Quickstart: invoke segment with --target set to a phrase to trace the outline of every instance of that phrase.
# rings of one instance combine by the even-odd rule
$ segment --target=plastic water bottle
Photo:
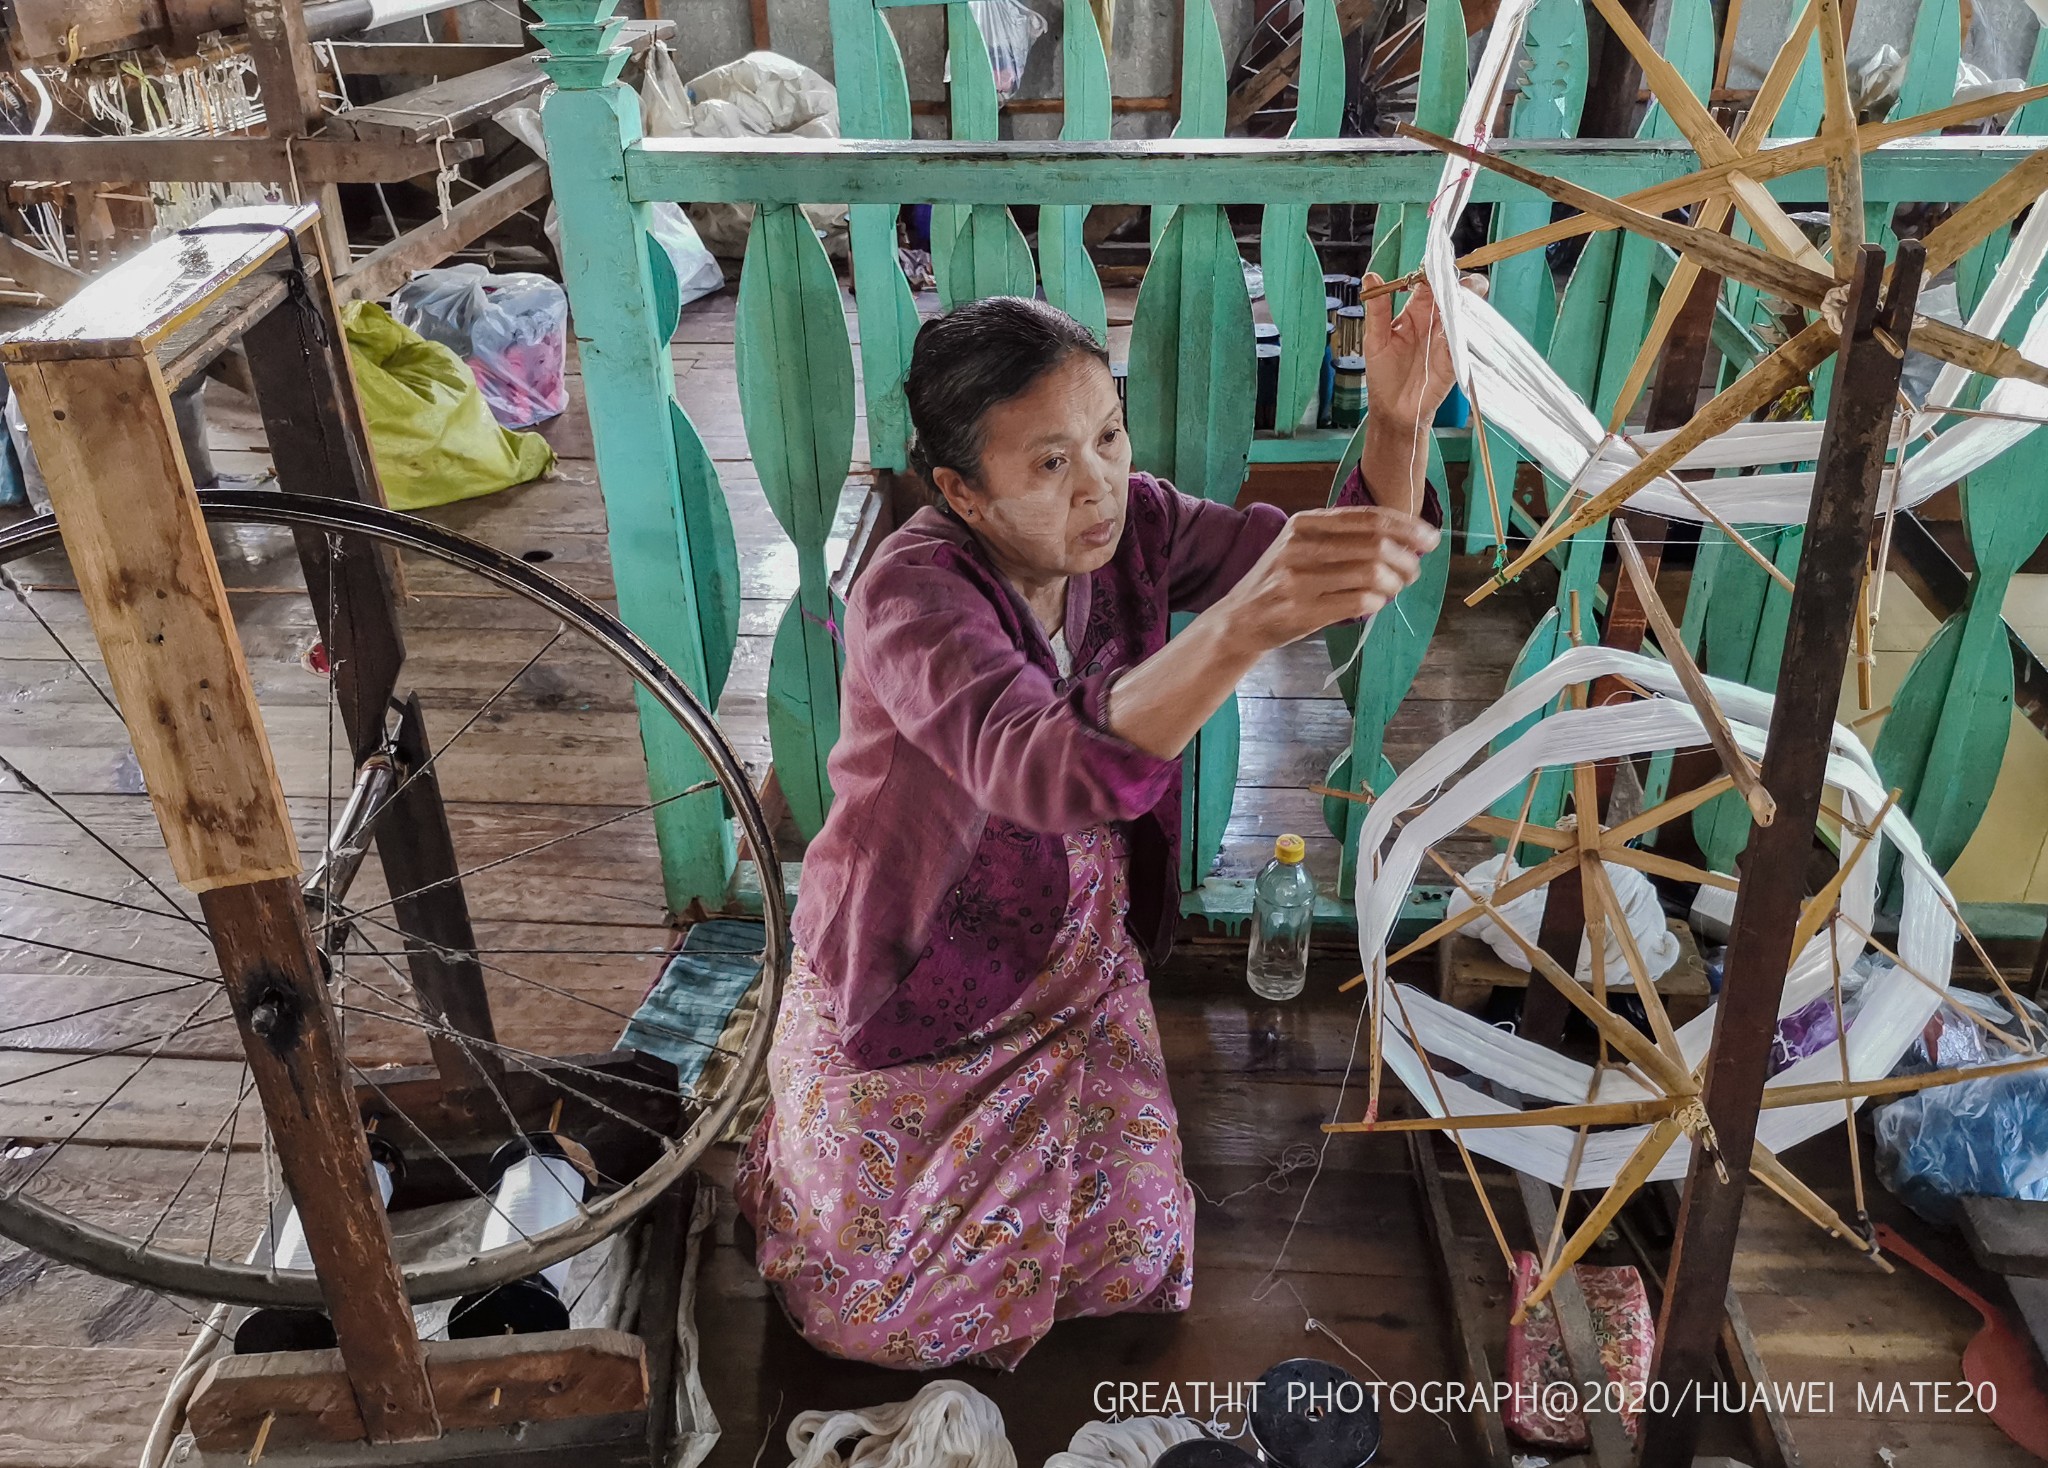
[[[1274,858],[1259,875],[1255,888],[1253,920],[1247,975],[1250,988],[1263,999],[1282,1001],[1297,998],[1305,986],[1316,886],[1303,865],[1306,845],[1300,836],[1289,834],[1277,838]]]

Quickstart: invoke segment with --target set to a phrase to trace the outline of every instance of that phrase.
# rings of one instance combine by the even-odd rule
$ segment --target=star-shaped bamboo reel
[[[1603,825],[1596,763],[1582,760],[1571,766],[1575,813],[1559,827],[1532,826],[1527,816],[1539,769],[1528,773],[1519,817],[1474,816],[1465,827],[1502,840],[1508,854],[1532,845],[1553,853],[1532,867],[1482,890],[1431,847],[1425,853],[1469,903],[1348,984],[1372,983],[1373,1026],[1365,1119],[1330,1124],[1328,1131],[1445,1131],[1456,1146],[1512,1270],[1512,1254],[1490,1206],[1465,1134],[1480,1129],[1563,1127],[1574,1133],[1561,1184],[1567,1195],[1580,1185],[1582,1160],[1598,1128],[1646,1128],[1570,1238],[1555,1230],[1543,1251],[1541,1272],[1522,1309],[1541,1303],[1562,1273],[1583,1255],[1683,1136],[1714,1154],[1717,1143],[1701,1097],[1707,1054],[1690,1055],[1671,1019],[1608,869],[1622,865],[1652,876],[1733,891],[1737,879],[1635,846],[1634,842],[1727,791],[1738,792],[1760,824],[1775,819],[1775,806],[1744,743],[1761,748],[1761,731],[1751,722],[1740,737],[1704,674],[1693,664],[1626,526],[1614,527],[1625,574],[1633,583],[1660,646],[1668,650],[1676,691],[1693,710],[1723,769],[1720,777],[1612,825]],[[1598,1050],[1583,1102],[1476,1112],[1455,1107],[1429,1054],[1458,1048],[1417,1024],[1402,986],[1387,980],[1392,966],[1479,920],[1488,920],[1594,1029]],[[1863,1217],[1860,1157],[1853,1155],[1853,1112],[1857,1100],[1952,1082],[1955,1071],[1895,1079],[1852,1076],[1842,993],[1843,955],[1869,947],[1895,961],[1911,983],[2015,1052],[2015,1062],[1971,1075],[2048,1065],[2034,1026],[1936,878],[1927,883],[1939,906],[1973,946],[2021,1022],[2022,1042],[1948,996],[1945,971],[1930,979],[1880,940],[1843,899],[1853,879],[1873,880],[1880,830],[1898,835],[1892,797],[1859,822],[1843,808],[1844,856],[1832,878],[1806,902],[1791,950],[1802,955],[1825,933],[1839,1070],[1836,1080],[1770,1087],[1765,1107],[1839,1105],[1850,1129],[1857,1218]],[[1575,872],[1579,879],[1589,978],[1569,973],[1506,913],[1509,904]],[[1864,1229],[1851,1225],[1759,1140],[1750,1161],[1754,1174],[1810,1221],[1887,1268]],[[1384,1053],[1379,1020],[1388,1022],[1424,1066],[1419,1094],[1432,1116],[1381,1121],[1379,1102]],[[1616,978],[1640,1004],[1647,1034],[1609,1007]],[[1641,1100],[1599,1099],[1613,1073]],[[1566,712],[1586,710],[1589,684],[1566,688]],[[1608,973],[1609,941],[1622,957],[1624,975]],[[1632,691],[1650,699],[1661,695],[1637,685]]]
[[[1474,251],[1457,262],[1467,270],[1577,235],[1618,226],[1665,244],[1679,255],[1648,333],[1619,394],[1607,429],[1628,462],[1617,479],[1593,493],[1574,485],[1528,547],[1467,599],[1474,605],[1568,538],[1608,516],[1644,487],[1663,479],[1754,559],[1765,560],[1732,526],[1671,473],[1687,455],[1745,421],[1801,383],[1840,346],[1839,290],[1863,241],[1862,154],[1879,145],[1982,119],[2048,96],[2048,86],[1961,103],[1895,122],[1858,126],[1848,88],[1839,0],[1809,0],[1783,44],[1737,134],[1730,139],[1616,0],[1594,2],[1641,66],[1652,93],[1702,159],[1700,171],[1614,199],[1456,141],[1407,126],[1401,131],[1454,157],[1514,179],[1580,211],[1579,215]],[[1697,278],[1707,272],[1761,289],[1817,318],[1743,373],[1682,428],[1639,456],[1629,450],[1622,429]],[[1923,240],[1927,276],[1947,268],[2012,220],[2048,186],[2048,151],[2043,149],[1952,214]],[[2048,368],[2001,342],[1921,315],[1911,330],[1913,348],[1969,371],[2048,386]],[[1817,30],[1826,100],[1822,130],[1816,138],[1765,150],[1762,145]],[[1765,180],[1818,166],[1827,170],[1831,248],[1825,257],[1764,187]],[[1722,231],[1738,211],[1763,247],[1738,242]],[[1662,213],[1696,204],[1693,223],[1676,223]]]

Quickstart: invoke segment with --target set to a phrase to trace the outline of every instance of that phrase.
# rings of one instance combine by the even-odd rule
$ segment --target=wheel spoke
[[[1,1036],[63,1023],[92,1014],[147,1000],[185,991],[198,983],[213,982],[209,980],[196,980],[174,985],[92,1005],[62,1014],[14,1024],[0,1029]]]
[[[74,956],[131,967],[195,983],[221,983],[217,977],[194,974],[190,972],[109,954],[105,954],[68,945],[0,931],[0,943],[11,942],[24,944]]]
[[[142,1059],[135,1069],[103,1098],[9,1190],[9,1197],[17,1197],[55,1156],[80,1135],[172,1042],[192,1027],[202,1012],[225,994],[223,989],[204,998],[177,1027],[158,1041],[155,1049]]]
[[[672,794],[613,815],[568,833],[552,837],[505,856],[484,862],[396,896],[352,910],[357,915],[384,910],[398,903],[434,890],[457,884],[471,877],[657,809],[675,801],[718,788],[720,783],[714,778],[701,781]],[[328,927],[340,919],[330,919],[322,927]]]
[[[228,1131],[253,1087],[253,1077],[244,1061],[243,1076],[237,1096],[178,1186],[152,1223],[141,1242],[142,1247],[148,1247],[206,1161],[214,1146]],[[222,1192],[225,1190],[225,1169]]]
[[[185,922],[204,933],[207,929],[202,921],[181,907],[173,897],[130,858],[107,841],[95,830],[11,761],[0,754],[0,772],[15,780],[27,791],[39,797],[139,879],[164,901],[168,910],[157,915],[172,917]]]
[[[438,954],[452,960],[472,958],[487,971],[585,1006],[627,1024],[639,1023],[644,1028],[691,1044],[715,1054],[736,1060],[740,1058],[738,1053],[685,1031],[653,1021],[640,1020],[593,999],[483,960],[479,954],[436,948]],[[368,942],[357,930],[357,938],[368,951],[381,958],[398,973],[391,957]],[[367,921],[402,938],[408,936],[394,925],[373,918]],[[573,954],[576,950],[561,950]]]
[[[35,1072],[0,1080],[1,1090],[96,1061],[130,1055],[152,1041],[146,1038],[120,1046],[81,1054]],[[232,1015],[224,1015],[200,1022],[182,1024],[175,1032],[156,1041],[160,1046],[188,1031],[206,1028],[231,1021]],[[208,997],[209,1004],[218,994]]]
[[[65,640],[51,625],[10,573],[0,569],[0,583],[4,583],[15,599],[57,647],[110,711],[120,718],[120,710],[107,690],[94,676]]]
[[[225,1196],[242,1105],[239,1100],[229,1116],[229,1126],[219,1182],[210,1217],[204,1258],[211,1263],[222,1204]],[[266,1189],[266,1201],[269,1202],[268,1120],[265,1121],[263,1170]],[[245,1060],[242,1096],[246,1096],[252,1078]],[[267,1237],[271,1229],[274,1211],[273,1207],[266,1209],[264,1228]]]

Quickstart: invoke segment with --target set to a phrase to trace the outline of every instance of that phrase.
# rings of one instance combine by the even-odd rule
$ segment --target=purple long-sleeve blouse
[[[877,1068],[936,1053],[1007,1009],[1042,967],[1069,893],[1063,834],[1108,822],[1127,823],[1130,857],[1128,929],[1152,963],[1165,956],[1178,916],[1181,762],[1142,752],[1107,730],[1103,708],[1111,682],[1165,645],[1170,612],[1201,612],[1232,588],[1280,534],[1286,516],[1270,505],[1239,509],[1193,498],[1144,473],[1132,475],[1125,529],[1111,562],[1069,584],[1063,629],[1073,675],[1062,678],[1040,623],[961,522],[927,507],[890,536],[849,597],[839,739],[828,764],[835,805],[806,854],[793,928],[814,969],[830,983],[845,1051]],[[1361,475],[1354,471],[1338,502],[1370,503]]]

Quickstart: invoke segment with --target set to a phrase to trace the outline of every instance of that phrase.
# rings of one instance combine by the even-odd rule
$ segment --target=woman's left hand
[[[1417,426],[1431,422],[1455,380],[1441,318],[1429,284],[1419,282],[1397,318],[1390,293],[1365,301],[1364,351],[1367,398],[1371,419],[1383,431],[1412,433]],[[1484,296],[1486,283],[1483,277],[1466,276],[1464,287]],[[1368,273],[1361,281],[1362,291],[1382,284],[1380,276]]]

